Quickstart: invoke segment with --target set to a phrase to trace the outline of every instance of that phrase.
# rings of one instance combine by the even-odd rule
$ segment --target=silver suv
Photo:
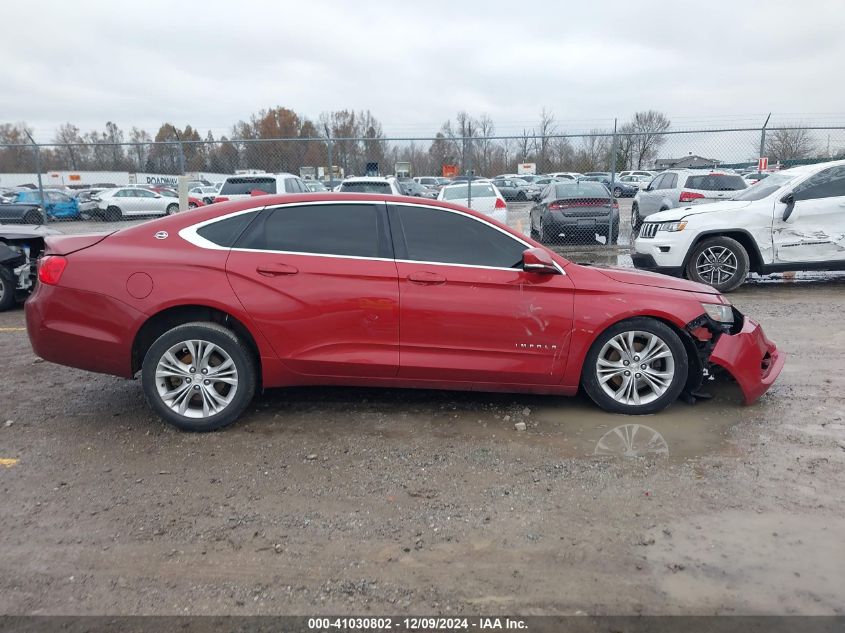
[[[643,220],[651,214],[680,207],[715,202],[729,199],[734,196],[736,191],[747,188],[747,182],[738,174],[697,169],[673,169],[658,174],[645,189],[641,190],[635,195],[632,206],[632,225],[634,232],[638,230]]]

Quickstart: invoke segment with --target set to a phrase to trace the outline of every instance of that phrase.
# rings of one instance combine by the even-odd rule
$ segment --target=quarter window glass
[[[803,200],[845,196],[845,166],[840,166],[827,169],[812,176],[795,188],[794,195],[795,200]]]
[[[521,265],[523,252],[527,247],[505,234],[482,222],[457,213],[435,209],[399,205],[398,209],[407,249],[407,256],[409,260],[468,265],[476,265],[515,269]]]
[[[206,239],[220,246],[229,247],[233,246],[244,230],[256,216],[258,212],[244,213],[231,217],[203,226],[197,230],[197,234]]]
[[[369,205],[331,204],[282,207],[273,210],[252,225],[238,242],[238,247],[261,250],[284,251],[345,256],[378,257],[378,213],[375,206]]]

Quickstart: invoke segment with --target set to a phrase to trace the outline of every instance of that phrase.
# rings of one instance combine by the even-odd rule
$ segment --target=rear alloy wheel
[[[110,222],[114,222],[119,221],[123,218],[122,211],[118,207],[114,206],[109,206],[106,210],[104,216],[104,220]]]
[[[660,411],[677,399],[687,381],[688,359],[682,342],[678,336],[669,326],[652,318],[638,317],[614,325],[599,336],[588,351],[582,373],[582,386],[596,404],[607,411],[628,414],[648,414]]]
[[[686,276],[691,280],[709,285],[721,292],[729,292],[735,289],[744,282],[750,267],[748,254],[744,247],[737,241],[727,237],[721,236],[713,238],[705,239],[693,249],[686,270]]]
[[[179,205],[175,203],[171,204],[166,207],[166,214],[169,215],[173,215],[179,212]]]
[[[613,197],[618,198],[622,197],[622,192],[621,188],[617,187],[616,186],[613,190]]]
[[[166,332],[155,341],[145,356],[142,369],[142,384],[149,403],[162,418],[179,429],[187,431],[212,431],[233,423],[247,407],[254,396],[256,385],[256,368],[250,352],[234,332],[214,323],[195,322],[178,326]]]
[[[4,311],[10,309],[15,306],[15,301],[16,285],[12,271],[10,268],[4,265],[0,265],[0,311]]]

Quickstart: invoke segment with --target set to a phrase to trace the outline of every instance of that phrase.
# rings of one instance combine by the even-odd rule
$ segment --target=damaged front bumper
[[[734,308],[734,323],[730,325],[720,324],[705,316],[695,320],[687,326],[687,330],[697,340],[700,356],[704,366],[717,365],[728,371],[738,384],[743,392],[745,404],[751,404],[769,389],[783,368],[786,356],[772,341],[767,338],[760,325]],[[704,331],[710,334],[708,338]]]

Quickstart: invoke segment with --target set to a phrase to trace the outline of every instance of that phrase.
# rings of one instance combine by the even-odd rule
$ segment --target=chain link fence
[[[35,221],[35,212],[21,212],[24,204],[39,208],[43,222],[106,218],[95,202],[98,190],[131,187],[154,193],[133,194],[134,216],[149,217],[166,213],[172,206],[180,174],[189,177],[191,207],[214,202],[221,184],[228,176],[285,172],[296,174],[313,190],[333,189],[350,176],[396,176],[408,194],[436,198],[446,179],[473,177],[490,179],[506,202],[506,222],[512,227],[580,261],[612,260],[630,244],[639,222],[652,211],[731,197],[731,191],[752,185],[758,173],[758,158],[767,157],[769,171],[845,157],[845,127],[779,127],[637,132],[594,132],[583,134],[528,134],[505,136],[482,135],[399,138],[286,138],[144,143],[0,144],[0,222]],[[724,174],[730,178],[697,178],[694,192],[681,180],[658,179],[664,171],[695,169],[697,175]],[[487,201],[480,197],[462,202],[482,211],[488,209]]]

